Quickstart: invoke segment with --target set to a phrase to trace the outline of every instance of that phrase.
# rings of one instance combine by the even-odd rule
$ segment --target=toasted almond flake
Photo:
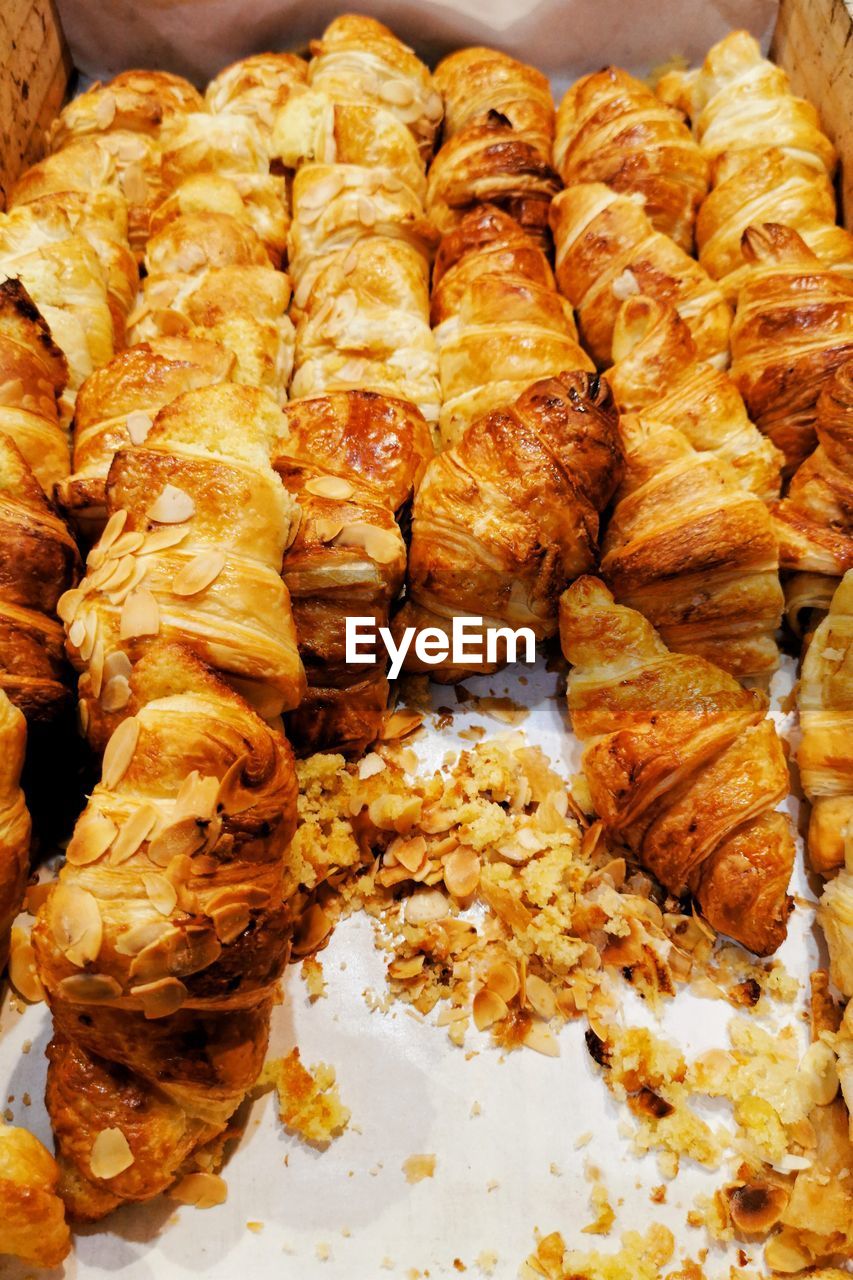
[[[109,862],[113,865],[119,865],[129,859],[150,835],[158,819],[158,811],[153,805],[146,803],[139,806],[124,823],[112,843]]]
[[[196,509],[194,500],[185,490],[167,483],[147,512],[149,518],[157,523],[170,525],[184,522],[192,518]]]
[[[437,889],[425,889],[414,893],[407,899],[405,907],[405,919],[408,924],[415,925],[430,923],[446,919],[449,914],[450,905],[444,893]]]
[[[807,1049],[800,1062],[797,1075],[797,1085],[800,1097],[807,1110],[814,1106],[828,1106],[834,1099],[838,1091],[839,1083],[836,1056],[832,1049],[821,1041],[816,1041]]]
[[[98,698],[101,694],[103,679],[104,655],[104,645],[102,639],[98,636],[93,647],[89,662],[89,676],[93,698]]]
[[[97,901],[92,894],[76,885],[59,882],[48,899],[47,917],[55,943],[70,963],[81,968],[96,959],[100,951],[103,939],[103,925]]]
[[[315,536],[323,543],[331,543],[336,539],[343,529],[344,525],[342,521],[330,519],[318,519],[312,523],[312,530]]]
[[[432,91],[426,101],[424,109],[426,115],[431,122],[436,123],[441,119],[444,113],[444,104],[441,95],[436,91]]]
[[[476,889],[480,879],[480,859],[472,849],[461,848],[450,854],[444,865],[444,882],[449,892],[456,897],[463,898],[470,896]]]
[[[107,682],[103,689],[101,696],[101,704],[104,711],[110,713],[120,710],[129,702],[131,694],[130,684],[125,676],[116,676]]]
[[[115,951],[120,955],[134,957],[161,939],[165,933],[171,931],[171,926],[165,921],[146,921],[138,925],[133,926],[118,936],[115,943]]]
[[[78,616],[74,620],[69,628],[67,633],[69,643],[75,648],[80,649],[86,638],[86,631],[85,620]]]
[[[113,513],[108,520],[98,543],[89,556],[88,563],[94,567],[98,567],[91,563],[95,551],[99,551],[103,557],[109,549],[122,533],[129,514],[126,509],[120,509]]]
[[[107,681],[119,675],[129,678],[132,672],[132,664],[126,653],[120,649],[114,649],[106,656],[104,662],[104,677]]]
[[[146,984],[131,987],[131,995],[141,999],[143,1006],[143,1012],[146,1019],[154,1019],[171,1016],[179,1010],[187,998],[188,992],[186,986],[176,977],[168,977]]]
[[[184,597],[195,595],[206,589],[217,579],[225,565],[225,555],[216,549],[198,554],[178,571],[172,582],[172,593]]]
[[[167,1192],[171,1199],[198,1209],[205,1209],[224,1204],[227,1198],[227,1185],[221,1176],[207,1172],[199,1172],[186,1175]]]
[[[102,767],[102,784],[108,790],[114,790],[124,776],[130,764],[138,742],[140,727],[137,717],[129,717],[120,724],[110,738],[104,752]]]
[[[541,1017],[547,1021],[557,1013],[556,999],[550,987],[545,981],[535,974],[528,974],[525,981],[525,996],[532,1009]]]
[[[308,907],[298,921],[294,930],[292,949],[292,954],[297,957],[302,956],[316,949],[329,933],[332,927],[332,922],[319,905],[315,903]]]
[[[188,533],[188,528],[184,527],[164,526],[148,533],[139,554],[144,555],[152,554],[172,547],[177,545],[185,539]]]
[[[85,699],[81,699],[78,704],[77,713],[79,728],[81,735],[85,737],[87,735],[90,719],[90,711],[88,703]]]
[[[387,852],[412,874],[418,872],[423,866],[427,858],[427,845],[424,836],[418,836],[410,840],[404,840],[398,837],[391,842]]]
[[[148,184],[141,166],[137,163],[127,166],[122,179],[122,191],[129,204],[139,206],[144,205],[148,195]]]
[[[422,713],[406,709],[402,709],[393,712],[384,719],[382,729],[379,736],[381,741],[394,741],[407,736],[421,726],[424,718]]]
[[[362,225],[369,228],[374,226],[377,218],[377,212],[375,204],[368,198],[362,195],[358,197],[357,207],[358,219]]]
[[[404,981],[418,976],[422,971],[425,961],[424,953],[418,953],[412,956],[394,959],[388,966],[388,974],[390,978],[400,981]]]
[[[311,477],[305,484],[304,488],[308,493],[332,499],[344,500],[350,498],[354,491],[353,485],[342,477],[331,475]]]
[[[205,826],[200,824],[194,815],[185,815],[163,827],[151,841],[148,848],[148,857],[155,864],[162,867],[168,866],[172,859],[179,856],[190,856],[203,849],[209,837]]]
[[[38,975],[35,954],[29,935],[25,930],[16,927],[12,929],[8,971],[10,980],[17,993],[29,1003],[36,1003],[45,999],[45,992]]]
[[[66,861],[72,866],[83,866],[96,862],[106,853],[117,834],[117,826],[106,815],[91,807],[82,814],[75,827],[73,835],[66,852]]]
[[[98,97],[93,114],[97,123],[102,130],[107,130],[113,122],[116,115],[117,105],[115,96],[111,91],[103,90]]]
[[[149,589],[140,587],[127,596],[122,608],[120,623],[120,638],[124,640],[149,635],[157,635],[160,628],[160,615],[158,602]]]
[[[474,996],[472,1007],[474,1022],[477,1029],[481,1031],[485,1030],[496,1022],[501,1021],[507,1017],[508,1009],[504,1000],[495,992],[487,988],[481,988]]]
[[[392,531],[368,524],[358,523],[344,524],[335,539],[337,545],[363,547],[369,558],[380,564],[389,564],[401,556],[403,544],[398,530]]]
[[[57,603],[56,611],[59,619],[69,626],[74,622],[77,612],[85,597],[85,593],[79,588],[72,588],[61,595]]]
[[[201,819],[211,819],[216,809],[220,785],[219,779],[214,775],[201,775],[197,770],[193,770],[184,778],[175,800],[173,814],[174,819],[190,816]]]
[[[76,621],[83,621],[84,631],[84,637],[79,646],[79,654],[82,661],[88,663],[92,655],[98,636],[98,618],[94,611],[90,610],[85,615],[81,614]]]
[[[135,410],[128,414],[126,421],[128,433],[133,444],[138,446],[144,443],[153,425],[153,421],[149,414],[140,410]]]
[[[157,873],[149,873],[142,876],[144,887],[148,898],[159,913],[165,916],[169,916],[175,908],[177,901],[177,893],[173,884],[164,876]]]
[[[545,1056],[559,1057],[559,1046],[556,1039],[547,1026],[541,1022],[532,1022],[526,1031],[523,1040],[525,1046]]]
[[[222,944],[228,944],[234,941],[248,926],[250,919],[250,913],[247,904],[238,902],[208,911],[213,922],[217,937]]]
[[[386,764],[382,757],[374,752],[371,752],[364,756],[358,763],[357,771],[360,780],[365,780],[382,772],[386,769]]]
[[[75,1003],[95,1003],[116,998],[121,995],[121,988],[118,982],[109,975],[96,973],[80,973],[63,978],[59,984],[61,995]]]
[[[379,88],[379,97],[384,101],[393,105],[405,107],[411,105],[415,98],[415,90],[411,83],[400,79],[388,79]]]
[[[111,1127],[99,1132],[93,1144],[89,1161],[91,1172],[95,1178],[109,1180],[126,1170],[134,1163],[134,1157],[126,1137],[121,1128]]]
[[[513,999],[520,989],[520,980],[516,966],[508,960],[501,960],[492,964],[487,971],[485,978],[485,984],[488,989],[496,994],[507,1004]]]
[[[783,1232],[771,1239],[764,1248],[764,1259],[767,1265],[774,1271],[786,1274],[794,1274],[803,1270],[812,1264],[813,1258],[802,1245],[791,1236]]]

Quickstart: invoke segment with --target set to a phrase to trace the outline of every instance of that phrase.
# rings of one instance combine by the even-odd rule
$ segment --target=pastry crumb
[[[436,1165],[436,1156],[432,1154],[412,1154],[403,1161],[402,1168],[408,1183],[415,1184],[423,1180],[434,1176]]]
[[[273,1083],[277,1091],[280,1119],[287,1129],[298,1134],[306,1140],[319,1145],[326,1145],[346,1130],[350,1119],[350,1111],[342,1103],[338,1093],[334,1068],[325,1063],[319,1063],[308,1069],[301,1064],[298,1048],[294,1048],[286,1057],[267,1062],[261,1079]]]

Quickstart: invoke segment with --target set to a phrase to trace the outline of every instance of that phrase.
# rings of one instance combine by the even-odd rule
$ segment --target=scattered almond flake
[[[574,1149],[578,1150],[589,1144],[593,1136],[592,1131],[586,1131],[577,1137],[574,1143]]]
[[[675,1250],[675,1242],[671,1232],[661,1224],[652,1224],[644,1235],[631,1231],[622,1236],[622,1247],[618,1252],[606,1254],[595,1252],[587,1254],[572,1250],[567,1250],[562,1236],[555,1232],[538,1240],[536,1251],[528,1257],[521,1274],[527,1280],[544,1276],[548,1280],[662,1280],[664,1266],[671,1261]]]
[[[110,1180],[134,1164],[134,1157],[125,1135],[121,1129],[116,1127],[109,1127],[98,1133],[94,1141],[89,1158],[89,1164],[92,1175],[98,1179]]]
[[[182,523],[192,518],[195,513],[195,503],[192,497],[185,490],[167,483],[149,508],[147,514],[150,519],[156,523],[169,525]]]
[[[434,1176],[437,1157],[433,1154],[412,1154],[403,1161],[402,1169],[408,1183],[413,1184]]]
[[[321,1062],[307,1069],[301,1064],[298,1048],[294,1048],[289,1054],[282,1058],[267,1062],[261,1076],[262,1081],[272,1083],[277,1090],[280,1119],[287,1129],[298,1134],[309,1142],[325,1145],[341,1134],[349,1124],[350,1112],[341,1102],[338,1094],[334,1068]]]
[[[321,962],[315,957],[307,957],[301,963],[301,974],[308,990],[310,1000],[313,1002],[322,997],[326,994],[326,984]]]
[[[227,1184],[221,1176],[208,1172],[198,1172],[188,1174],[182,1178],[169,1189],[167,1194],[172,1199],[199,1209],[213,1208],[226,1202],[227,1196]]]
[[[263,1231],[264,1223],[260,1221],[248,1221],[246,1224],[247,1229],[255,1234],[259,1234]]]
[[[609,1234],[615,1221],[615,1214],[611,1204],[604,1184],[599,1180],[595,1180],[591,1189],[590,1200],[595,1216],[594,1220],[581,1228],[582,1233],[588,1234],[605,1235]]]
[[[561,1168],[555,1162],[551,1162],[549,1166],[549,1171],[551,1175],[557,1177],[561,1177],[563,1172]]]
[[[480,1103],[475,1100],[472,1104],[470,1111],[470,1116],[473,1117],[480,1116],[482,1113],[482,1107]]]

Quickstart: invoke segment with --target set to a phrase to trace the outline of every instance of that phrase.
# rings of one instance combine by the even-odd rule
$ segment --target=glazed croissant
[[[676,241],[688,254],[692,251],[695,216],[708,188],[708,163],[679,111],[661,101],[648,87],[621,69],[612,66],[578,80],[565,95],[557,112],[554,164],[566,186],[586,182],[601,182],[619,193],[642,195],[645,211],[654,227]]]
[[[779,662],[775,636],[785,602],[778,575],[778,551],[770,513],[761,498],[743,488],[734,469],[721,458],[696,450],[683,433],[650,416],[623,415],[619,422],[625,457],[624,473],[602,545],[601,572],[619,602],[639,610],[659,632],[663,643],[676,650],[701,655],[739,678],[773,670]]]
[[[8,436],[0,433],[0,688],[31,722],[53,720],[70,701],[62,628],[56,617],[57,601],[77,581],[80,565],[76,544],[67,527],[57,515],[17,447]]]
[[[68,380],[68,366],[64,355],[53,339],[49,328],[19,279],[10,279],[0,283],[0,431],[13,440],[46,493],[51,495],[55,483],[65,478],[69,469],[69,434],[60,422],[59,404]]]
[[[550,247],[548,231],[548,205],[561,184],[551,165],[551,150],[554,134],[554,107],[547,78],[539,71],[496,50],[469,47],[447,56],[435,70],[435,84],[444,98],[446,115],[444,142],[428,171],[427,209],[435,225],[444,233],[452,230],[473,206],[487,202],[507,212],[547,251]]]
[[[9,957],[10,937],[13,920],[21,908],[28,877],[31,829],[30,819],[20,782],[26,747],[26,723],[22,712],[12,704],[5,692],[0,689],[0,810],[0,976],[4,973]],[[3,1206],[4,1155],[3,1138],[4,1129],[0,1125],[0,1210]],[[0,1212],[0,1253],[13,1251],[4,1249],[3,1227],[5,1215]]]
[[[837,367],[853,354],[853,281],[823,267],[794,230],[777,224],[748,227],[743,238],[743,254],[753,267],[741,290],[731,335],[732,357],[731,375],[744,398],[751,419],[784,454],[789,475],[814,450],[816,407],[819,395]]]
[[[826,876],[849,861],[853,842],[853,711],[853,570],[848,570],[834,594],[828,614],[818,626],[804,657],[798,689],[799,716],[802,735],[797,757],[803,789],[812,806],[808,835],[809,857],[815,870]]]
[[[711,925],[760,955],[772,954],[785,938],[791,902],[786,892],[795,853],[788,818],[774,808],[788,794],[789,778],[784,754],[762,695],[744,689],[728,674],[699,656],[671,653],[642,614],[618,605],[600,581],[586,577],[576,581],[559,602],[562,651],[573,666],[568,683],[568,703],[575,735],[585,744],[583,767],[596,811],[611,836],[624,842],[673,895],[692,894]]]
[[[407,551],[395,517],[411,499],[433,450],[428,424],[412,404],[363,391],[352,391],[292,402],[285,407],[282,439],[274,452],[273,464],[302,513],[297,536],[285,554],[283,576],[289,590],[308,687],[304,700],[286,718],[287,735],[301,755],[324,749],[359,755],[378,734],[387,703],[388,687],[383,663],[346,664],[345,625],[347,616],[374,617],[377,626],[388,624],[390,606],[402,587]]]
[[[105,85],[97,82],[86,91],[72,98],[52,123],[48,137],[49,150],[56,152],[80,138],[111,133],[136,133],[159,137],[163,128],[185,113],[204,110],[204,100],[187,80],[169,72],[131,69],[121,73]]]
[[[595,368],[578,343],[571,307],[557,291],[546,257],[509,215],[488,204],[472,208],[455,230],[443,236],[434,268],[431,315],[439,356],[442,402],[439,425],[442,443],[454,444],[468,425],[492,409],[512,403],[525,388],[538,379],[559,374],[562,370]]]
[[[51,1268],[60,1266],[71,1248],[70,1234],[65,1220],[63,1203],[58,1194],[59,1171],[53,1158],[33,1134],[24,1129],[0,1123],[0,1255],[12,1255],[40,1267]]]
[[[818,446],[793,475],[787,495],[772,508],[775,527],[780,546],[781,568],[839,577],[853,566],[853,361],[852,357],[837,367],[831,379],[825,384],[817,402],[815,424]]]
[[[305,688],[288,593],[279,575],[284,551],[296,529],[297,510],[269,464],[270,454],[281,433],[281,412],[269,397],[257,389],[226,383],[185,393],[161,410],[142,445],[120,449],[111,465],[106,492],[107,524],[100,541],[89,555],[87,573],[79,588],[64,595],[58,608],[66,626],[69,657],[80,674],[79,691],[84,729],[97,747],[128,711],[131,667],[158,638],[181,641],[222,674],[268,717],[298,705]]]
[[[825,935],[829,957],[830,976],[835,987],[846,997],[853,998],[853,871],[845,866],[827,882],[819,902],[817,916]],[[853,1102],[853,1093],[850,1088],[853,1080],[850,1070],[853,1064],[853,1015],[848,1013],[844,1049],[847,1070],[846,1079],[842,1077],[842,1085],[848,1108]]]
[[[638,294],[625,299],[618,312],[612,339],[613,366],[606,373],[618,406],[624,412],[636,412],[679,430],[697,450],[712,453],[732,466],[742,486],[768,502],[779,496],[781,480],[782,455],[748,418],[742,398],[728,374],[697,358],[696,345],[684,320],[669,304]]]
[[[398,639],[405,627],[436,628],[450,636],[454,617],[483,618],[483,638],[495,627],[530,628],[538,640],[556,633],[558,596],[570,579],[590,569],[595,562],[599,517],[618,482],[622,463],[615,406],[606,382],[594,375],[576,371],[534,383],[509,407],[493,410],[468,427],[455,445],[433,459],[415,496],[405,604],[393,622]],[[452,683],[467,674],[498,670],[503,664],[501,657],[461,664],[422,664],[411,646],[403,669],[425,671],[441,683]]]
[[[150,216],[150,233],[153,238],[171,222],[184,216],[209,213],[224,214],[250,227],[262,242],[272,265],[279,268],[286,253],[289,219],[283,178],[272,174],[200,172],[186,178],[160,202]]]
[[[206,87],[205,100],[211,112],[227,114],[245,115],[259,128],[267,144],[270,156],[277,154],[270,146],[276,117],[292,96],[303,92],[306,84],[308,67],[306,61],[295,54],[278,52],[256,54],[233,63],[222,70]]]
[[[312,56],[308,66],[308,84],[335,102],[362,103],[390,110],[413,134],[425,164],[433,150],[436,133],[443,115],[442,99],[425,64],[384,25],[370,17],[347,14],[335,18],[325,30],[321,39],[310,42]]]
[[[74,423],[73,473],[58,486],[58,499],[77,525],[90,538],[100,533],[105,522],[105,487],[110,466],[117,450],[143,443],[158,411],[186,391],[233,379],[236,357],[220,344],[201,337],[176,336],[140,343],[119,354],[84,382],[76,399]]]
[[[296,817],[296,783],[292,755],[285,739],[183,646],[158,643],[139,661],[130,678],[128,715],[107,744],[100,779],[74,832],[60,878],[39,913],[33,935],[38,968],[53,1016],[46,1098],[61,1169],[60,1193],[73,1220],[95,1220],[125,1201],[146,1201],[165,1189],[182,1173],[217,1163],[227,1123],[255,1081],[264,1060],[275,988],[289,954],[290,920],[281,889]]]
[[[636,199],[616,194],[600,183],[583,183],[563,191],[552,203],[550,216],[556,249],[556,275],[559,286],[575,307],[582,339],[598,365],[607,366],[612,360],[612,337],[620,306],[627,297],[637,293],[671,303],[687,325],[695,343],[698,358],[723,368],[727,362],[731,312],[717,284],[673,240],[656,230]]]

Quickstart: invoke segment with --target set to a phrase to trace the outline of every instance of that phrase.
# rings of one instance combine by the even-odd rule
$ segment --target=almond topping
[[[119,865],[129,859],[149,836],[158,820],[158,811],[153,805],[146,803],[139,806],[124,823],[113,842],[109,860],[111,865]]]
[[[120,622],[120,636],[122,640],[148,635],[157,635],[160,628],[160,614],[158,602],[149,589],[140,587],[131,593],[123,603]]]
[[[472,1007],[474,1022],[477,1029],[481,1031],[485,1030],[496,1022],[501,1021],[507,1017],[508,1009],[503,999],[495,992],[487,988],[481,988],[474,997]]]
[[[127,430],[133,444],[138,446],[144,443],[154,423],[150,415],[140,410],[135,410],[128,414],[126,421]]]
[[[402,555],[402,540],[398,531],[392,531],[368,524],[352,523],[343,526],[336,538],[336,545],[355,546],[363,547],[370,559],[380,564],[391,563]]]
[[[480,879],[480,859],[472,849],[461,848],[450,854],[444,865],[444,881],[448,891],[456,897],[463,898],[470,896],[476,889]]]
[[[234,903],[210,911],[210,917],[213,921],[218,939],[224,944],[232,943],[247,927],[250,919],[249,907],[244,903]]]
[[[177,903],[177,892],[174,885],[164,876],[157,873],[148,873],[142,877],[147,896],[157,911],[164,916],[170,916]]]
[[[209,587],[219,576],[225,564],[225,557],[222,552],[215,550],[198,554],[178,571],[172,582],[172,593],[183,597],[195,595]]]
[[[207,1172],[199,1172],[186,1175],[167,1192],[171,1199],[201,1209],[206,1209],[225,1203],[227,1196],[227,1185],[221,1176]]]
[[[362,225],[369,228],[375,225],[377,215],[375,206],[371,200],[364,196],[359,196],[357,206],[358,218]]]
[[[115,119],[117,106],[115,96],[112,92],[105,90],[99,94],[93,113],[97,123],[102,130],[107,130]]]
[[[485,981],[487,988],[496,994],[507,1004],[512,1000],[519,991],[520,983],[517,967],[508,960],[500,960],[493,964],[487,972]]]
[[[66,852],[66,862],[74,866],[83,866],[96,862],[106,853],[117,834],[117,827],[107,816],[95,809],[89,808],[82,814],[75,827],[74,832]]]
[[[94,1003],[113,999],[121,995],[121,987],[115,979],[105,974],[80,973],[72,975],[61,980],[59,987],[63,996],[75,1003]]]
[[[524,1035],[523,1040],[525,1046],[545,1056],[554,1057],[559,1057],[559,1046],[557,1040],[547,1026],[540,1022],[531,1022]]]
[[[388,79],[379,87],[379,97],[384,101],[393,105],[405,107],[411,105],[415,97],[415,91],[411,83],[398,79]]]
[[[61,595],[57,603],[56,612],[61,621],[69,625],[74,622],[77,611],[85,597],[85,593],[79,588],[72,588]]]
[[[131,556],[141,549],[145,541],[145,534],[137,529],[122,533],[110,549],[110,558]]]
[[[120,955],[135,957],[159,940],[166,933],[170,931],[171,927],[166,921],[146,921],[127,930],[119,935],[115,943],[115,951]]]
[[[157,523],[170,525],[184,522],[192,518],[196,509],[194,500],[187,492],[180,488],[167,483],[152,505],[148,510],[148,517]]]
[[[99,552],[102,558],[121,534],[127,521],[128,511],[124,509],[119,509],[111,515],[105,526],[99,542],[90,554],[87,563],[93,568],[97,567],[93,562],[94,552]]]
[[[48,919],[55,942],[70,963],[81,968],[86,964],[96,959],[100,951],[103,938],[103,925],[97,901],[89,892],[75,885],[58,883],[48,899]]]
[[[110,713],[120,710],[129,702],[131,694],[129,681],[123,676],[116,676],[104,686],[101,697],[101,704],[104,711]]]
[[[528,974],[526,978],[525,989],[526,998],[532,1009],[542,1018],[547,1021],[557,1013],[556,999],[553,992],[547,983],[541,978],[533,974]]]
[[[108,790],[114,790],[124,776],[131,762],[138,741],[140,726],[136,717],[130,717],[119,725],[110,738],[104,752],[102,767],[102,784]]]
[[[313,495],[342,500],[350,498],[354,491],[353,485],[347,480],[342,477],[331,475],[313,477],[306,482],[304,487],[307,492]]]
[[[313,531],[316,537],[323,543],[330,543],[334,541],[342,531],[344,527],[343,522],[331,519],[319,519],[313,522]]]
[[[419,835],[410,840],[404,840],[398,837],[393,840],[389,846],[386,856],[391,855],[392,865],[394,859],[413,874],[421,870],[427,859],[427,844],[423,836]]]
[[[154,530],[147,535],[144,543],[140,550],[140,555],[146,555],[158,552],[176,546],[186,537],[188,532],[187,528],[165,526]]]
[[[168,977],[153,982],[132,987],[131,995],[141,998],[145,1019],[154,1019],[171,1016],[179,1010],[189,994],[186,987],[178,978]]]
[[[424,889],[413,894],[407,899],[405,909],[405,919],[408,924],[417,925],[440,921],[446,919],[449,914],[449,903],[444,893],[437,889]]]
[[[158,866],[167,867],[173,858],[180,856],[190,856],[202,849],[208,840],[208,831],[205,823],[200,823],[196,816],[189,814],[163,827],[149,844],[148,853],[149,859]]]
[[[328,935],[332,927],[332,922],[319,905],[315,903],[308,907],[297,922],[293,935],[292,952],[293,956],[302,956],[314,950]]]
[[[45,993],[37,971],[35,953],[28,933],[19,927],[12,930],[8,970],[9,978],[17,993],[29,1003],[36,1003],[44,999]]]
[[[106,657],[104,663],[104,679],[108,681],[119,675],[129,678],[132,672],[132,664],[126,653],[120,649],[111,651]]]
[[[101,1131],[96,1137],[92,1147],[89,1163],[92,1174],[95,1178],[107,1180],[115,1177],[134,1164],[134,1157],[124,1133],[116,1126]]]

